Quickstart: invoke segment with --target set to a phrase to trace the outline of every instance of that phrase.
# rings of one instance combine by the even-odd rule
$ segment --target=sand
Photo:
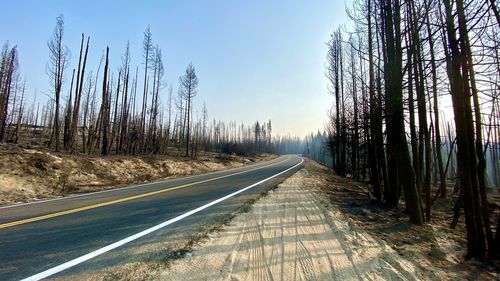
[[[350,219],[333,206],[327,207],[323,204],[315,191],[318,187],[317,182],[322,180],[310,175],[307,168],[301,170],[254,204],[250,211],[239,215],[222,231],[211,235],[209,239],[185,258],[172,263],[170,269],[166,270],[156,279],[163,280],[392,280],[409,280],[432,279],[437,276],[423,272],[413,264],[404,260],[390,247],[385,242],[354,226]]]

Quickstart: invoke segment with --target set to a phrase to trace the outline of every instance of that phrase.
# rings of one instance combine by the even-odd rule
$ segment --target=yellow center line
[[[231,174],[208,179],[186,184],[160,190],[145,193],[123,198],[100,203],[96,204],[68,210],[53,213],[35,217],[25,219],[2,224],[0,224],[0,229],[7,228],[28,223],[33,222],[75,213],[120,203],[142,198],[163,193],[180,189],[195,185],[204,183],[220,179],[253,171],[275,165],[280,164],[288,160],[290,158],[288,157],[283,160],[276,163],[273,163],[259,167],[254,169],[242,171]]]

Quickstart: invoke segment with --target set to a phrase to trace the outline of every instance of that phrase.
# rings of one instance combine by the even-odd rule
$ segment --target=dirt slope
[[[143,183],[158,180],[196,174],[237,167],[272,158],[276,156],[266,155],[249,158],[244,158],[233,156],[223,156],[213,153],[208,153],[199,157],[195,160],[186,158],[158,156],[152,156],[111,155],[106,157],[82,155],[71,155],[63,153],[54,153],[45,148],[39,147],[30,149],[11,144],[0,144],[0,205],[5,205],[32,201],[45,198],[64,196],[68,194],[88,192],[112,188],[135,183]]]
[[[326,201],[320,197],[320,187],[325,185],[324,174],[311,173],[312,166],[308,166],[295,174],[264,198],[256,202],[249,212],[237,216],[223,231],[214,234],[201,246],[195,249],[190,256],[172,263],[170,270],[164,271],[158,279],[163,280],[432,280],[447,279],[446,273],[432,270],[422,270],[419,260],[412,261],[403,258],[382,240],[355,226],[351,220],[334,206],[325,206]]]

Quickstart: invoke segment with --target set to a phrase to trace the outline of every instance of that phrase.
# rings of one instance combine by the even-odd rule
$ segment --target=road
[[[274,186],[299,169],[303,162],[300,157],[288,155],[266,162],[240,168],[105,191],[21,205],[0,208],[0,280],[17,280],[25,278],[29,280],[37,280],[48,277],[60,277],[64,278],[65,274],[76,274],[143,257],[127,255],[125,249],[155,242],[173,239],[180,233],[184,235],[198,231],[204,225],[226,218],[260,193]]]

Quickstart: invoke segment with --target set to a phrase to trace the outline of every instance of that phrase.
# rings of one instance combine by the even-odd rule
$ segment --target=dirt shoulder
[[[423,226],[417,226],[408,222],[408,217],[403,208],[387,209],[370,200],[367,188],[364,184],[351,181],[347,179],[330,174],[326,179],[328,183],[320,192],[324,199],[348,216],[355,226],[369,232],[374,236],[384,241],[404,260],[412,264],[421,272],[427,272],[423,279],[432,280],[436,279],[457,280],[499,280],[500,264],[496,262],[492,263],[481,263],[474,260],[464,261],[466,250],[466,235],[463,215],[460,219],[455,229],[450,229],[449,225],[452,220],[453,199],[437,199],[433,206],[431,221]],[[321,170],[328,172],[325,168],[316,164],[318,174]]]
[[[63,153],[54,153],[44,147],[26,148],[11,144],[0,144],[0,206],[33,201],[41,199],[58,197],[76,193],[82,193],[114,188],[131,184],[142,183],[239,167],[275,158],[275,155],[264,155],[252,157],[241,157],[221,155],[214,153],[201,154],[197,159],[149,155],[135,156],[126,155],[99,157],[101,156],[77,155],[71,155]]]
[[[364,192],[355,185],[330,175],[327,169],[316,164],[310,163],[254,204],[247,213],[240,214],[219,232],[213,233],[183,259],[172,261],[169,269],[164,271],[155,279],[166,280],[366,280],[423,280],[462,279],[494,280],[499,276],[494,271],[479,267],[474,264],[464,264],[454,260],[449,260],[444,248],[435,249],[431,246],[440,247],[442,240],[451,239],[446,233],[440,234],[430,243],[422,243],[428,232],[421,233],[404,222],[390,217],[385,220],[396,221],[387,231],[373,231],[376,224],[380,229],[387,228],[371,215],[372,210],[367,210],[365,216],[369,219],[360,219],[347,210],[346,203],[339,204],[339,199],[331,200],[341,190],[362,196]],[[401,244],[413,245],[413,249],[401,247]],[[429,233],[434,230],[429,225]],[[423,253],[415,253],[417,249]]]

